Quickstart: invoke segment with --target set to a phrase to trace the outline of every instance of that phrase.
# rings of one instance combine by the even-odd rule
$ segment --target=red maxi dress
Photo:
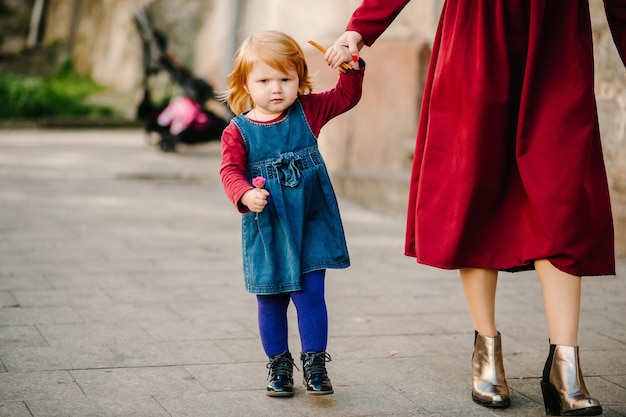
[[[559,269],[574,275],[607,275],[615,273],[614,232],[594,95],[592,36],[588,0],[445,0],[434,41],[419,122],[409,195],[405,253],[421,263],[447,269],[477,267],[511,271],[533,269],[533,260],[548,259]],[[364,0],[346,27],[361,34],[366,45],[371,45],[407,4],[409,0]],[[605,0],[606,12],[616,45],[623,59],[626,53],[626,0]]]

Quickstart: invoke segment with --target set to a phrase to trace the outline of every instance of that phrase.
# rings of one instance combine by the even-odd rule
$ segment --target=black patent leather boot
[[[290,397],[294,395],[293,384],[293,372],[294,362],[292,356],[289,352],[283,352],[281,354],[269,357],[269,362],[266,367],[269,369],[268,376],[269,385],[267,385],[266,394],[273,397]]]
[[[473,374],[473,381],[472,398],[474,402],[487,407],[504,408],[510,406],[509,391],[505,376],[503,364],[501,341],[501,336],[499,332],[496,337],[487,337],[475,331],[474,353],[472,358]]]
[[[324,395],[333,394],[333,388],[330,380],[328,377],[326,367],[326,362],[330,362],[331,358],[329,354],[325,352],[308,352],[306,353],[301,353],[301,359],[303,367],[303,382],[307,390],[307,394],[320,395]]]
[[[598,400],[592,397],[587,390],[583,378],[580,366],[578,352],[578,346],[550,345],[549,355],[544,368],[541,386],[547,416],[594,416],[602,414],[602,408]]]

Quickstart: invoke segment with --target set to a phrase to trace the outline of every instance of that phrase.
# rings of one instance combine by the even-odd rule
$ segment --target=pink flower
[[[257,189],[261,189],[264,187],[266,179],[265,178],[261,176],[256,176],[252,181],[253,187],[254,185]],[[257,211],[255,218],[256,221],[258,218],[258,213]]]
[[[265,179],[265,178],[261,176],[256,176],[252,181],[253,186],[260,189],[263,188],[264,185],[266,180]]]

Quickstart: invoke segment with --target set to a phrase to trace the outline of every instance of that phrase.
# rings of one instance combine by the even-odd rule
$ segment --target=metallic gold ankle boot
[[[591,397],[585,385],[580,367],[578,351],[578,346],[551,345],[549,355],[544,368],[541,386],[547,415],[558,416],[594,416],[602,414],[602,408],[598,400]]]
[[[473,370],[473,381],[472,398],[474,402],[487,407],[491,407],[504,408],[510,406],[509,391],[505,376],[503,364],[501,342],[501,336],[499,332],[496,337],[487,337],[475,331],[474,353],[472,358]]]

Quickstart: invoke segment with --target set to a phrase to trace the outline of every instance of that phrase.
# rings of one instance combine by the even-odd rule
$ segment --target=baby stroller
[[[141,37],[143,46],[144,68],[143,87],[144,91],[143,98],[137,109],[137,118],[145,123],[145,129],[151,139],[156,133],[157,141],[150,140],[165,152],[175,152],[178,144],[196,144],[219,140],[223,129],[228,125],[229,120],[206,108],[205,104],[210,100],[216,100],[213,87],[204,80],[195,76],[177,60],[167,47],[167,39],[163,33],[153,28],[151,18],[145,8],[140,8],[134,17],[134,22]],[[173,98],[160,105],[154,105],[149,86],[149,77],[158,73],[163,70],[167,71],[171,79],[182,89],[182,96]]]

